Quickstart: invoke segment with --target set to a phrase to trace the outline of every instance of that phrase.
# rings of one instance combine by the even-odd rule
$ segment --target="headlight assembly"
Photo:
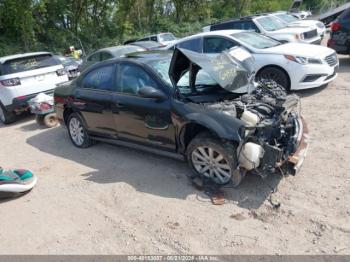
[[[314,58],[310,58],[298,56],[286,55],[284,55],[286,59],[287,59],[294,62],[304,65],[309,64],[322,64],[322,63],[321,59]]]

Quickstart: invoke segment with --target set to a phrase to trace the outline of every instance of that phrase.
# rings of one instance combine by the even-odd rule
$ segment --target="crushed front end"
[[[240,119],[244,124],[244,130],[239,130],[241,137],[237,150],[238,170],[254,172],[263,177],[270,173],[278,172],[295,175],[299,171],[307,152],[308,146],[308,130],[305,122],[300,114],[300,98],[294,94],[289,94],[275,82],[263,80],[255,83],[254,58],[247,50],[235,47],[218,55],[214,58],[210,58],[205,55],[182,49],[175,49],[169,72],[170,77],[175,87],[183,73],[189,71],[189,86],[195,90],[196,77],[200,69],[204,71],[222,88],[231,93],[235,93],[238,98],[211,102],[204,102],[203,105],[209,109],[221,112],[232,117]]]
[[[237,116],[246,123],[245,137],[240,144],[238,151],[238,161],[240,166],[248,171],[252,171],[262,176],[279,171],[283,174],[290,174],[294,175],[299,171],[307,152],[308,146],[308,131],[307,126],[300,113],[300,101],[298,96],[294,95],[287,95],[277,84],[264,82],[266,83],[259,83],[255,91],[250,94],[242,96],[240,99],[242,107],[237,107]]]
[[[308,131],[307,126],[300,114],[300,101],[298,96],[294,95],[288,95],[281,87],[274,83],[268,82],[260,82],[254,91],[249,94],[244,95],[234,100],[210,104],[206,106],[216,110],[220,110],[242,120],[245,124],[244,137],[238,146],[237,155],[239,168],[245,171],[253,172],[263,177],[270,173],[280,172],[294,175],[299,171],[307,152],[308,146]]]

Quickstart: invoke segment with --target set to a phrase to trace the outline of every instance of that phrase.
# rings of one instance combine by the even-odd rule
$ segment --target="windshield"
[[[153,61],[148,64],[158,73],[158,74],[163,80],[171,86],[173,86],[169,77],[169,74],[170,60],[164,60],[158,61],[160,60],[156,61]],[[197,75],[195,84],[197,91],[200,91],[201,87],[216,86],[218,85],[216,81],[208,74],[204,71],[200,69]],[[177,86],[179,89],[180,93],[185,94],[191,94],[191,90],[189,86],[189,73],[187,70],[187,72],[183,74],[178,82]]]
[[[277,41],[254,32],[240,32],[242,33],[238,33],[232,34],[233,37],[242,42],[250,46],[258,49],[262,49],[274,47],[280,45],[281,45],[281,43]]]
[[[52,56],[51,54],[42,54],[44,55],[40,55],[25,57],[19,58],[6,61],[3,65],[2,72],[5,76],[5,74],[10,74],[22,72],[36,69],[40,68],[53,66],[61,64],[60,63],[60,61]]]
[[[169,74],[170,60],[155,60],[157,61],[152,61],[149,63],[148,63],[163,80],[171,86],[172,86],[171,79],[170,81]]]
[[[291,15],[283,13],[280,14],[276,14],[275,16],[279,18],[285,22],[287,23],[291,23],[299,20],[295,17]]]
[[[165,33],[167,34],[163,34],[159,35],[160,42],[161,41],[171,41],[176,40],[175,36],[171,33]]]
[[[267,31],[274,31],[282,29],[286,27],[285,25],[276,18],[272,17],[264,16],[266,17],[258,18],[257,20],[260,25]]]

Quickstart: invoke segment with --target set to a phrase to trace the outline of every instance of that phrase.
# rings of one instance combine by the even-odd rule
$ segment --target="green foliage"
[[[81,48],[80,41],[82,42],[86,52],[103,47],[119,44],[126,40],[141,37],[146,34],[162,32],[173,32],[176,36],[180,37],[199,32],[203,26],[220,20],[237,17],[254,13],[288,9],[292,1],[288,0],[0,0],[0,55],[12,54],[19,52],[46,50],[63,53],[69,46],[73,45],[77,48]],[[323,8],[347,0],[304,0],[306,8]]]

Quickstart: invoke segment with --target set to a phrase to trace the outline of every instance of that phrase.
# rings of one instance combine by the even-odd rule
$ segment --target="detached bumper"
[[[288,163],[289,171],[292,175],[296,175],[300,170],[305,158],[306,157],[309,145],[309,133],[307,125],[305,121],[301,116],[297,121],[297,125],[299,130],[298,133],[297,142],[298,146],[296,150],[293,154],[288,157]]]

